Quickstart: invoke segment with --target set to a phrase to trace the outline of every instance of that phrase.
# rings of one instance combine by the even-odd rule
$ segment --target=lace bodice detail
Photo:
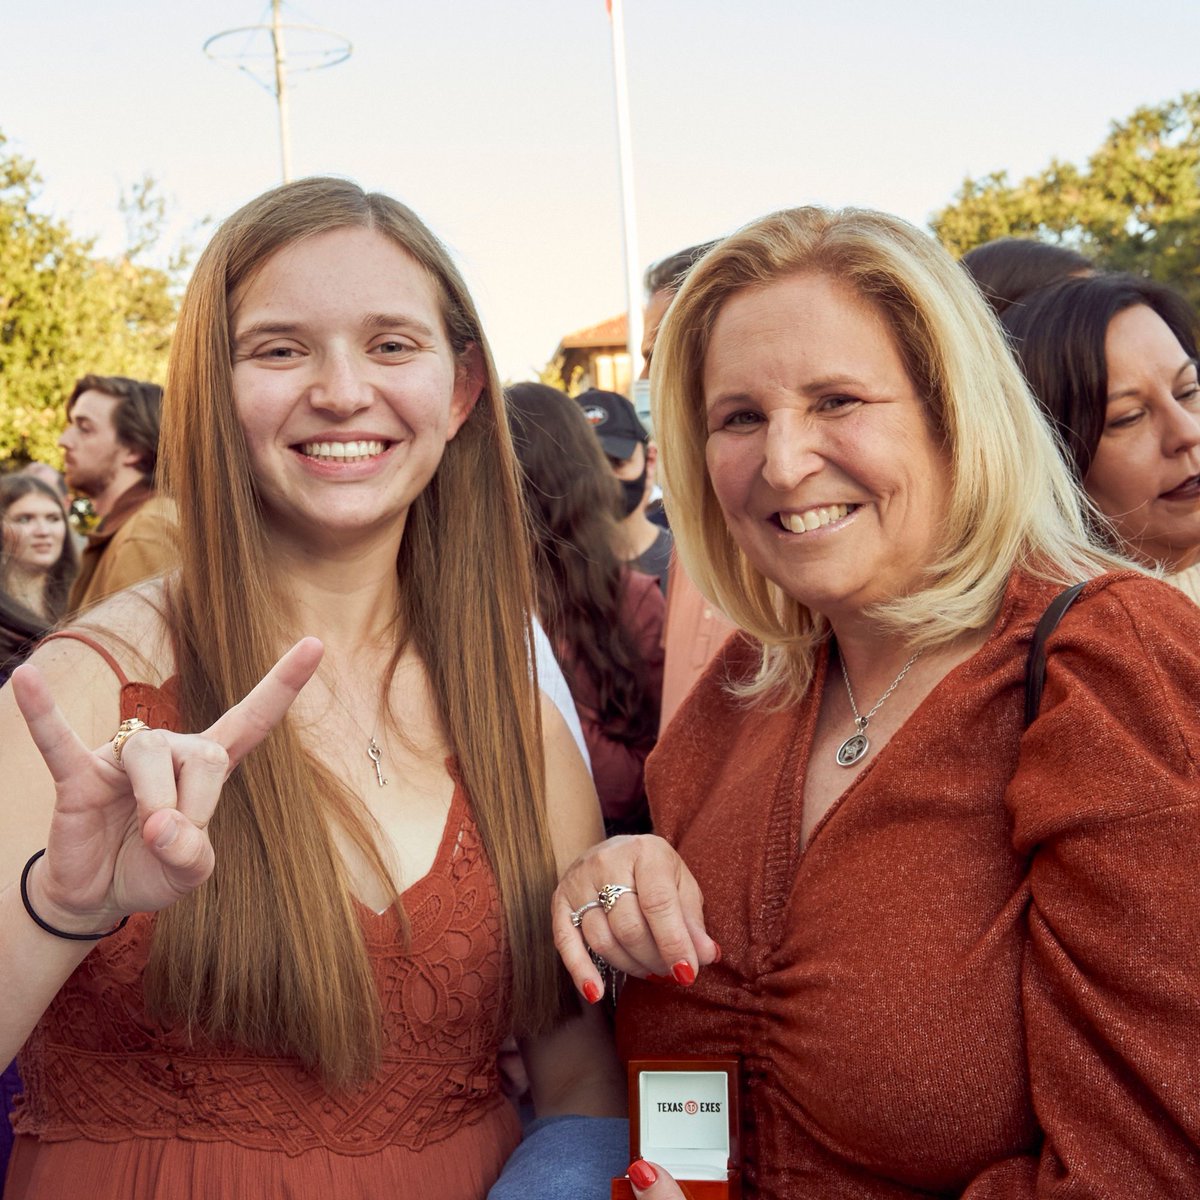
[[[136,914],[121,933],[99,943],[63,987],[28,1040],[19,1061],[28,1092],[18,1107],[16,1130],[49,1141],[80,1137],[109,1142],[138,1136],[220,1141],[296,1154],[319,1146],[345,1154],[369,1154],[389,1145],[416,1150],[449,1136],[504,1101],[499,1092],[496,1065],[498,1046],[510,1027],[510,975],[498,891],[463,788],[458,782],[434,866],[401,896],[410,926],[407,947],[395,909],[379,915],[360,905],[360,918],[379,989],[384,1028],[384,1062],[376,1077],[361,1089],[331,1093],[294,1060],[261,1056],[238,1047],[190,1044],[180,1030],[156,1025],[145,1015],[142,984],[155,918]],[[163,718],[175,708],[168,690],[126,685],[121,707],[135,703]]]

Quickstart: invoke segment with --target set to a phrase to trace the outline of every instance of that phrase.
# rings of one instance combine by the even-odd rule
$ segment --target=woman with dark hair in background
[[[997,315],[1003,315],[1011,305],[1020,303],[1035,292],[1074,276],[1090,275],[1094,270],[1092,263],[1083,255],[1065,247],[1053,245],[1028,238],[1003,237],[973,248],[961,257],[960,263],[966,268]]]
[[[1200,385],[1197,379],[1197,320],[1188,302],[1168,287],[1130,275],[1108,275],[1067,281],[1009,310],[1003,319],[1030,386],[1060,435],[1069,468],[1094,505],[1093,519],[1101,536],[1120,552],[1152,567],[1161,567],[1171,581],[1194,600],[1200,600]]]
[[[0,478],[0,525],[3,535],[0,545],[0,685],[36,642],[63,613],[78,561],[73,540],[69,538],[63,505],[53,490],[40,480],[28,474],[12,474]]]
[[[508,388],[509,415],[517,457],[523,469],[525,497],[535,531],[535,573],[538,613],[554,645],[579,711],[608,833],[645,832],[649,827],[643,778],[644,762],[656,738],[661,697],[664,600],[654,578],[624,567],[612,550],[620,489],[580,408],[561,392],[540,384],[524,383]]]

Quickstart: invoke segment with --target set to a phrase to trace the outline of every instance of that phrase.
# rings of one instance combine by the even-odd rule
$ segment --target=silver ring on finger
[[[128,740],[137,733],[151,729],[148,724],[137,718],[129,718],[121,722],[111,741],[111,747],[116,766],[124,772],[125,768],[123,762],[123,749]]]
[[[570,917],[572,925],[578,930],[581,926],[583,917],[585,913],[593,909],[605,907],[600,899],[597,899],[586,903],[582,906],[572,912]]]
[[[597,895],[598,902],[606,915],[610,913],[622,895],[627,894],[637,895],[636,890],[629,886],[610,883],[602,886]]]

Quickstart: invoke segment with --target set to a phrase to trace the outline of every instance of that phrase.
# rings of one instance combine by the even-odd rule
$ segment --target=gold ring
[[[111,747],[116,766],[121,770],[125,770],[122,759],[123,748],[128,739],[138,732],[150,729],[148,724],[137,718],[131,718],[121,722],[111,741]]]

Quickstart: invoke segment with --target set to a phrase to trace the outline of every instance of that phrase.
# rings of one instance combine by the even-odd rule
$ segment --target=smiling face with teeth
[[[878,310],[841,282],[821,274],[803,273],[734,294],[719,311],[704,360],[702,382],[707,424],[706,466],[731,534],[754,567],[802,604],[834,621],[857,618],[866,607],[916,590],[939,553],[939,527],[949,500],[950,466],[929,424],[926,404],[916,392],[889,327]]]
[[[343,546],[355,535],[400,538],[409,506],[434,475],[446,445],[468,417],[482,382],[477,361],[457,363],[444,326],[435,284],[417,262],[387,236],[369,229],[344,227],[306,238],[280,249],[233,297],[234,397],[258,490],[274,532],[307,544],[327,531]]]

